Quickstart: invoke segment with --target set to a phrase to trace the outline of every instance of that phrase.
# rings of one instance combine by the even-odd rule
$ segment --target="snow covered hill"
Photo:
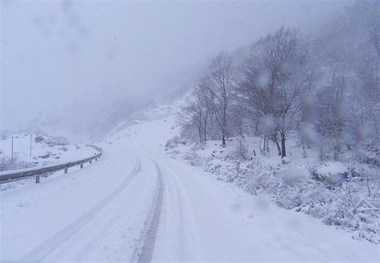
[[[187,164],[186,173],[184,168],[178,169],[187,174],[181,180],[187,180],[191,177],[197,177],[198,181],[207,180],[205,192],[211,191],[215,184],[221,187],[217,196],[228,204],[224,209],[228,209],[231,216],[235,211],[239,222],[235,222],[236,225],[247,220],[255,221],[257,212],[263,213],[261,225],[267,224],[266,228],[259,230],[250,225],[256,231],[262,231],[264,236],[270,227],[276,226],[288,236],[299,235],[305,238],[319,236],[321,243],[327,242],[337,237],[351,239],[350,233],[331,227],[325,226],[321,220],[279,208],[265,191],[272,191],[269,187],[265,189],[257,189],[262,195],[254,197],[239,190],[236,185],[248,192],[253,192],[244,184],[247,179],[246,163],[252,163],[257,165],[255,172],[259,172],[264,184],[278,183],[279,179],[287,187],[298,187],[300,182],[305,184],[311,179],[309,169],[314,166],[320,174],[330,175],[346,172],[347,167],[341,163],[337,162],[318,164],[318,153],[311,148],[305,151],[296,138],[291,139],[289,145],[289,164],[283,165],[273,145],[265,157],[258,158],[260,139],[247,137],[243,142],[238,138],[231,140],[226,148],[222,147],[218,141],[211,141],[204,145],[197,145],[180,138],[181,129],[178,123],[177,115],[182,102],[176,104],[163,106],[145,113],[144,117],[129,124],[117,129],[108,137],[107,142],[111,144],[116,141],[134,149],[144,149],[144,152],[158,156],[165,156],[165,162],[173,162],[169,159],[178,160],[183,168],[183,163]],[[291,238],[295,248],[300,248],[305,245],[321,251],[303,255],[300,260],[344,260],[336,255],[345,253],[343,248],[333,248],[340,252],[334,255],[332,251],[325,251],[317,245],[303,239]],[[278,252],[273,255],[269,256],[270,252],[266,251],[261,254],[261,260],[283,259],[290,255],[286,252]],[[246,250],[246,257],[238,256],[231,251],[231,255],[212,259],[219,260],[227,258],[231,260],[249,260],[251,253]],[[279,219],[280,222],[268,222],[270,216],[265,209],[269,207],[274,211],[273,217]],[[196,206],[202,207],[208,196],[197,193],[201,197]],[[204,225],[207,229],[221,218],[212,218]],[[222,183],[215,180],[215,174],[217,179],[229,182],[236,181],[236,184]],[[375,248],[373,260],[379,257],[379,252]],[[224,244],[226,247],[217,251],[223,251],[234,244]],[[226,232],[231,224],[219,228]],[[298,225],[309,224],[310,221],[314,224],[303,228]],[[373,245],[363,243],[358,241],[358,244],[371,247]],[[279,243],[277,249],[282,250],[281,246],[289,246]],[[272,237],[267,240],[268,244],[276,238]],[[374,234],[373,240],[378,240],[378,234]],[[244,201],[240,200],[240,195],[245,195]],[[232,196],[223,196],[232,191]],[[170,165],[172,167],[179,164],[175,162]],[[273,167],[278,169],[272,175]],[[289,196],[284,196],[284,198],[292,200]],[[248,238],[247,243],[253,242]],[[277,179],[272,180],[274,174]],[[347,241],[334,241],[339,243]],[[234,195],[238,195],[237,201]],[[188,168],[189,164],[194,167]],[[212,210],[216,208],[207,207]],[[210,232],[204,229],[205,233]],[[244,159],[249,161],[244,163]],[[281,185],[281,190],[285,187]],[[211,238],[210,242],[215,241]],[[249,182],[254,184],[258,182]]]
[[[167,142],[178,136],[180,131],[175,119],[178,106],[163,106],[146,114],[143,118],[132,123],[121,124],[99,144],[104,150],[103,158],[87,168],[48,178],[38,185],[32,184],[0,192],[0,261],[98,262],[103,261],[141,262],[218,261],[230,262],[306,261],[377,262],[380,256],[378,245],[352,239],[349,233],[325,225],[319,220],[309,216],[280,208],[264,195],[255,196],[246,192],[232,184],[216,180],[213,175],[199,167],[191,166],[179,158]],[[185,147],[192,147],[184,142],[177,142]]]
[[[301,212],[319,219],[321,222],[350,232],[355,239],[365,239],[375,243],[380,243],[380,221],[378,192],[379,178],[376,178],[378,167],[351,161],[351,153],[347,153],[342,162],[333,160],[321,162],[319,157],[320,151],[319,147],[305,145],[297,134],[292,134],[288,140],[288,156],[285,163],[277,154],[277,150],[274,144],[269,144],[268,149],[263,152],[262,147],[262,137],[231,138],[226,147],[222,147],[220,141],[209,141],[201,145],[182,138],[178,118],[183,101],[171,105],[162,106],[152,111],[146,112],[142,118],[129,124],[125,124],[114,131],[109,138],[122,141],[126,140],[128,144],[160,153],[191,165],[201,167],[216,179],[231,183],[252,194],[265,196],[281,207],[297,212]],[[366,175],[367,181],[357,178],[346,181],[349,171],[360,171],[361,175]]]
[[[139,147],[160,152],[162,152],[167,142],[180,134],[180,126],[177,122],[177,115],[182,102],[179,102],[172,105],[163,105],[145,113],[138,119],[131,122],[125,122],[118,125],[104,140],[106,143],[123,142]]]
[[[92,148],[87,147],[83,144],[74,144],[69,142],[69,140],[63,137],[55,137],[40,133],[35,133],[19,132],[19,133],[3,135],[0,142],[0,171],[11,170],[34,167],[40,167],[48,165],[63,163],[74,161],[92,156],[96,151]],[[12,139],[13,141],[13,162],[12,159]]]

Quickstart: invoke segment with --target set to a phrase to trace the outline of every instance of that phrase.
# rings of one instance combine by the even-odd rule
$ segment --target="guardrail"
[[[64,173],[67,173],[69,168],[75,166],[80,165],[80,168],[83,168],[83,164],[88,163],[92,163],[93,160],[97,161],[102,155],[102,148],[92,145],[87,145],[85,146],[93,148],[99,152],[91,157],[77,161],[65,163],[65,164],[54,165],[41,168],[33,168],[20,170],[0,172],[0,184],[10,182],[27,178],[34,176],[36,176],[36,183],[40,183],[40,178],[43,174],[50,173],[62,170],[64,170]]]

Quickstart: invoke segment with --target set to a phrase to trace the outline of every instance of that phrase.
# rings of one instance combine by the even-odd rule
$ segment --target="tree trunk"
[[[278,141],[277,136],[273,136],[275,137],[272,137],[272,140],[276,146],[278,151],[278,155],[281,156],[282,155],[281,150],[281,148]]]
[[[225,134],[222,134],[222,146],[225,147],[226,145],[226,139]]]
[[[208,127],[207,125],[208,121],[207,123],[208,117],[208,113],[205,117],[204,121],[204,125],[203,134],[204,142],[208,141],[207,140],[207,127]]]
[[[281,148],[278,141],[275,141],[275,143],[277,147],[278,151],[278,155],[281,156],[282,155]]]
[[[282,159],[284,157],[286,157],[286,153],[285,138],[285,133],[281,132],[281,155]]]

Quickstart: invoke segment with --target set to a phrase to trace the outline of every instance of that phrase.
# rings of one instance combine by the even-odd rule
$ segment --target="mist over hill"
[[[190,1],[178,2],[68,1],[35,1],[27,2],[1,1],[2,32],[1,37],[1,130],[43,130],[47,132],[80,138],[93,137],[102,134],[117,122],[144,108],[167,102],[182,95],[196,82],[208,59],[222,50],[231,51],[240,49],[282,25],[297,26],[310,33],[326,18],[350,2],[344,1],[315,2],[305,1],[194,2]]]

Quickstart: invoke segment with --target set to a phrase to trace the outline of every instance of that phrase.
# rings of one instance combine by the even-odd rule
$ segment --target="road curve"
[[[59,231],[50,236],[50,237],[40,244],[33,249],[22,258],[21,261],[28,262],[37,262],[42,261],[55,251],[59,249],[69,238],[71,238],[87,225],[96,217],[104,211],[104,209],[112,203],[127,187],[136,177],[140,173],[141,169],[141,161],[136,159],[136,164],[130,173],[120,185],[119,187],[100,202],[97,205],[90,209],[77,219],[73,221]]]

